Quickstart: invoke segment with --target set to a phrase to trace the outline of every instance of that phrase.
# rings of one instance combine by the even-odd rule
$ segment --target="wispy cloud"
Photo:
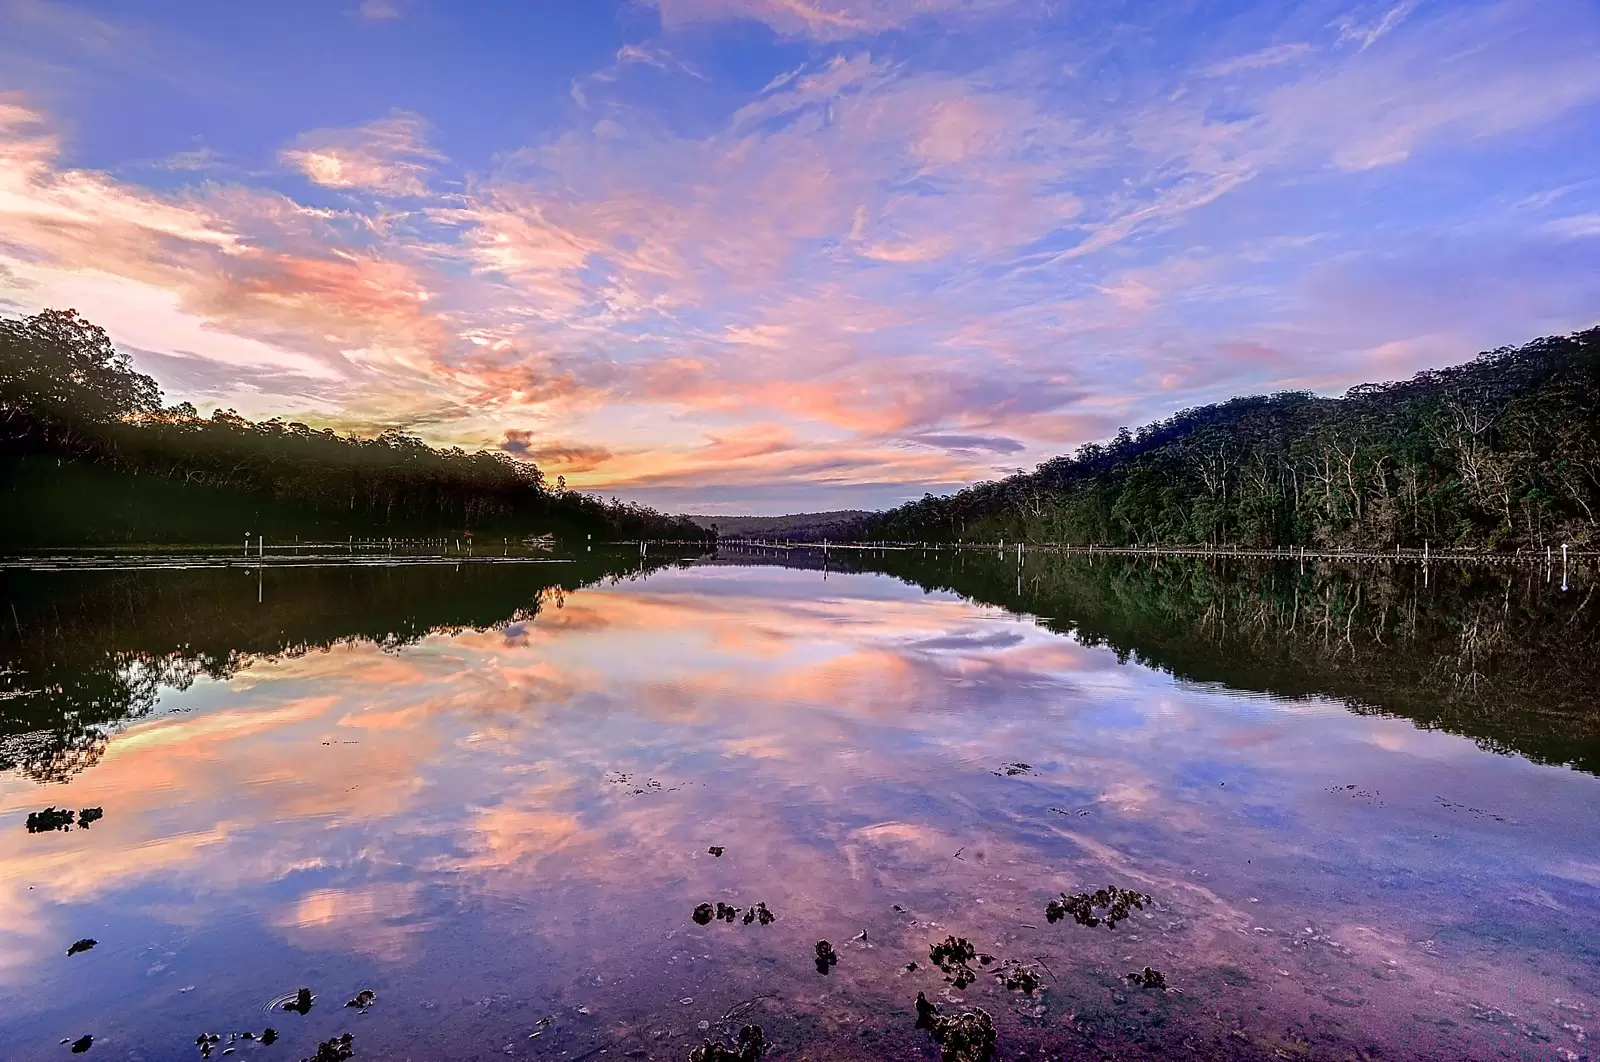
[[[420,116],[405,112],[396,113],[352,129],[326,129],[305,133],[281,153],[282,160],[316,184],[331,188],[364,190],[391,196],[419,197],[427,194],[427,179],[433,165],[443,158],[426,144],[426,124]]]
[[[403,13],[398,0],[361,0],[356,10],[359,17],[372,22],[382,22],[395,20],[401,18]]]
[[[1243,72],[1264,70],[1291,64],[1300,60],[1311,52],[1311,46],[1304,42],[1292,42],[1267,47],[1251,53],[1215,63],[1204,68],[1202,72],[1209,77],[1227,77]]]

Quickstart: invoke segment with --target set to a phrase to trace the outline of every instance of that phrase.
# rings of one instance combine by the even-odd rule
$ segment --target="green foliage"
[[[256,424],[227,409],[204,419],[187,403],[164,409],[158,387],[113,348],[105,332],[71,311],[46,311],[27,319],[0,321],[0,488],[15,518],[5,523],[0,545],[49,545],[118,541],[233,541],[248,531],[278,536],[555,532],[575,536],[704,539],[710,535],[690,522],[642,507],[546,487],[538,467],[505,454],[433,448],[396,430],[368,440],[274,419]]]
[[[1420,374],[1405,382],[1357,387],[1338,400],[1294,392],[1244,398],[1194,409],[1041,464],[1035,471],[912,502],[880,515],[865,537],[906,541],[1030,540],[1076,544],[1421,547],[1425,541],[1458,547],[1500,549],[1600,540],[1600,328],[1485,354],[1464,365]]]

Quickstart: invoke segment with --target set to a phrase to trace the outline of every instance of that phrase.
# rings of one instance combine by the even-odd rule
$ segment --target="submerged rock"
[[[1133,908],[1141,909],[1153,900],[1149,895],[1113,886],[1094,891],[1072,894],[1061,893],[1061,899],[1049,901],[1046,908],[1046,918],[1052,924],[1070,915],[1080,925],[1093,927],[1105,924],[1112,930],[1119,921],[1129,917]],[[1095,908],[1104,909],[1104,914],[1095,914]]]
[[[747,1024],[739,1030],[736,1047],[708,1039],[692,1050],[689,1056],[690,1062],[757,1062],[764,1054],[767,1047],[763,1031],[759,1025]]]
[[[815,965],[818,972],[825,975],[829,973],[831,968],[837,964],[838,960],[837,953],[829,941],[820,939],[815,946]]]
[[[301,1062],[345,1062],[354,1057],[353,1038],[350,1033],[345,1033],[340,1036],[319,1043],[316,1055],[301,1060]]]
[[[916,1027],[929,1030],[933,1040],[940,1047],[942,1062],[991,1062],[994,1056],[996,1037],[993,1018],[985,1011],[978,1007],[952,1017],[940,1014],[937,1006],[928,1001],[920,991],[915,1004],[917,1015]]]
[[[97,940],[90,938],[82,938],[72,944],[66,952],[66,956],[70,957],[76,954],[89,951],[97,945]]]
[[[58,809],[51,806],[41,811],[29,813],[26,823],[28,833],[39,833],[71,829],[76,816],[70,809]]]
[[[1165,990],[1167,986],[1165,977],[1162,972],[1147,966],[1141,972],[1129,973],[1126,978],[1136,986],[1144,988]]]

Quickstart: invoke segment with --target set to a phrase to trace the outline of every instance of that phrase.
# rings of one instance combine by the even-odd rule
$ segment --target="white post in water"
[[[1568,590],[1568,553],[1569,547],[1567,543],[1562,543],[1563,561],[1563,576],[1562,591]]]
[[[1424,557],[1424,561],[1425,565],[1429,563],[1430,551],[1430,543],[1425,540]]]
[[[264,558],[264,534],[260,536],[257,536],[258,546],[258,558]]]
[[[244,536],[244,556],[248,558],[248,548],[251,535],[248,531]]]

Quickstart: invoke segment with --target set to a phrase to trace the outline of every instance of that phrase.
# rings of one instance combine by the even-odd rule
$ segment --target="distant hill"
[[[715,530],[723,537],[757,537],[803,541],[816,541],[824,539],[841,539],[854,537],[864,522],[877,514],[858,509],[829,512],[772,516],[738,516],[690,515],[686,518],[702,528]]]

